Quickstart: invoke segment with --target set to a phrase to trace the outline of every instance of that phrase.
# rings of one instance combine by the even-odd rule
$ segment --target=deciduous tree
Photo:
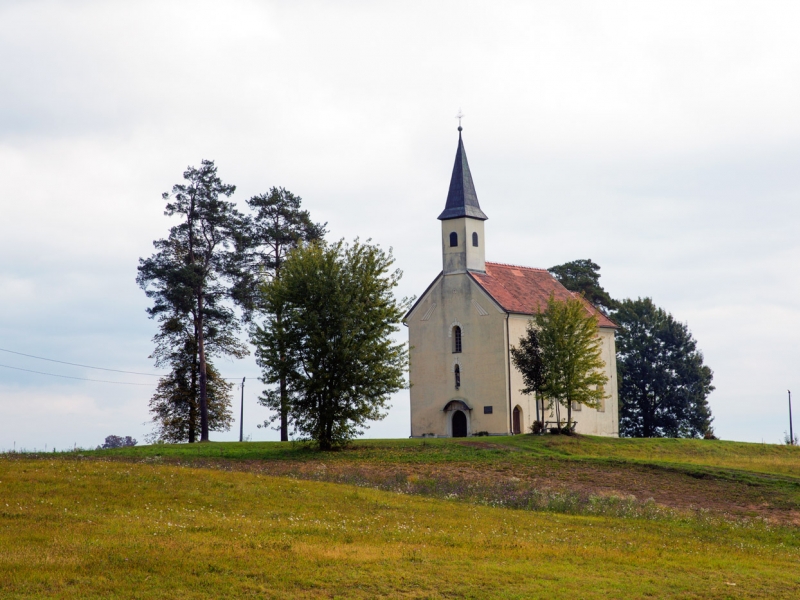
[[[102,446],[98,446],[98,449],[112,449],[126,447],[131,447],[137,445],[137,440],[129,436],[122,437],[122,436],[111,435],[106,437]]]
[[[289,408],[289,423],[302,438],[312,440],[324,451],[343,445],[362,431],[366,421],[383,419],[390,395],[403,387],[407,356],[406,345],[394,341],[405,306],[396,301],[392,293],[402,275],[399,270],[389,272],[394,258],[376,246],[356,241],[353,245],[317,243],[303,244],[290,252],[282,268],[281,276],[263,286],[267,317],[264,325],[256,328],[253,340],[257,347],[256,358],[262,369],[264,382],[274,384],[283,376],[294,398]],[[276,307],[281,307],[282,327],[275,326]],[[267,404],[277,402],[274,394],[265,398]]]
[[[546,379],[542,351],[539,341],[539,335],[535,324],[532,320],[527,326],[525,334],[519,341],[519,347],[511,347],[511,354],[515,367],[521,372],[525,387],[520,391],[525,394],[534,394],[536,398],[536,422],[544,421],[539,415],[539,406],[543,387]]]
[[[544,374],[541,390],[544,397],[556,403],[556,409],[560,405],[567,407],[567,424],[571,427],[573,403],[595,408],[607,397],[604,387],[609,380],[602,370],[606,364],[602,361],[597,317],[591,312],[582,299],[574,298],[559,302],[551,295],[545,309],[537,313],[533,319],[538,335]],[[557,418],[560,423],[560,411]]]
[[[620,327],[617,337],[617,361],[620,407],[620,434],[632,437],[702,437],[710,431],[712,419],[707,397],[714,388],[712,384],[713,373],[703,362],[703,356],[686,325],[677,321],[666,311],[656,306],[650,298],[621,301],[612,316]]]

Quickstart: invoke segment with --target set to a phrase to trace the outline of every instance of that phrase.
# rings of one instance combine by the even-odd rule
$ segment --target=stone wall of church
[[[444,411],[450,401],[459,400],[468,406],[468,434],[486,431],[491,434],[508,434],[510,430],[508,407],[507,355],[505,333],[505,315],[467,274],[442,275],[421,300],[406,320],[411,348],[410,382],[411,410],[411,435],[415,437],[430,436],[451,436],[453,411]],[[462,339],[461,352],[454,352],[453,327],[460,327]],[[455,365],[460,369],[460,388],[455,387]]]

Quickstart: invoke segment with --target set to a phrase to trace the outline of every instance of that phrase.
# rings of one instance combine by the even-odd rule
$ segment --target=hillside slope
[[[700,517],[685,518],[656,511],[635,517],[569,515],[497,508],[328,483],[221,470],[233,464],[320,465],[319,454],[300,458],[287,446],[288,459],[265,461],[224,460],[213,469],[161,464],[144,447],[124,460],[70,456],[0,456],[0,593],[5,598],[201,598],[242,597],[277,598],[606,598],[610,597],[709,598],[794,598],[797,590],[796,566],[800,555],[799,529]],[[407,449],[426,455],[427,446],[404,445],[391,460],[381,463],[379,446],[368,444],[366,452],[338,453],[325,464],[415,465]],[[480,454],[494,449],[441,445],[453,456],[483,456],[474,468],[498,468],[498,459]],[[253,447],[230,445],[227,452],[249,455]],[[189,449],[203,453],[225,447],[211,444]],[[273,457],[285,454],[283,448],[266,448]],[[185,457],[187,448],[172,448]]]
[[[657,505],[683,512],[705,510],[738,518],[763,518],[775,523],[800,525],[800,448],[794,447],[718,441],[661,439],[654,440],[527,435],[510,437],[413,440],[363,440],[340,452],[318,453],[299,443],[225,443],[145,446],[103,452],[98,455],[129,460],[147,459],[329,481],[351,483],[401,491],[555,510],[555,504],[541,495],[561,494],[566,512],[586,512],[581,507],[598,498],[633,498],[639,503],[653,500]],[[538,494],[539,498],[531,504],[531,498]]]

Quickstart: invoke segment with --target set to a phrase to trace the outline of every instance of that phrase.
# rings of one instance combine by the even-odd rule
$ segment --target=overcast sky
[[[714,373],[715,390],[710,397],[717,435],[725,439],[778,442],[788,428],[786,389],[796,389],[800,415],[800,242],[800,5],[796,2],[397,2],[26,2],[0,2],[0,348],[92,366],[152,373],[153,322],[144,314],[149,302],[135,283],[137,260],[152,253],[152,241],[168,233],[161,194],[180,180],[185,167],[213,158],[224,181],[237,185],[236,202],[280,185],[300,195],[316,220],[329,222],[330,239],[370,238],[393,251],[404,274],[400,295],[420,294],[441,268],[438,214],[444,206],[457,139],[455,113],[462,108],[465,144],[486,224],[487,260],[545,268],[581,257],[602,265],[602,283],[614,298],[647,296],[688,324]],[[0,448],[95,446],[109,434],[143,437],[149,430],[148,401],[155,378],[72,367],[0,352],[0,365],[76,377],[143,383],[137,386],[78,381],[0,368]],[[255,428],[268,414],[256,402],[258,369],[250,359],[217,363],[226,377],[245,377],[245,436],[276,440],[276,432]],[[396,395],[390,415],[366,435],[404,437],[409,435],[408,392]],[[212,434],[212,439],[238,439],[238,421],[230,432]]]

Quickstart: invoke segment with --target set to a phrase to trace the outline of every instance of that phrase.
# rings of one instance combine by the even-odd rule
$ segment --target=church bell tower
[[[445,275],[470,271],[485,272],[485,252],[484,221],[489,219],[480,208],[464,148],[462,137],[462,128],[459,124],[458,130],[459,134],[458,146],[445,208],[438,218],[441,222],[442,232],[443,271]]]

